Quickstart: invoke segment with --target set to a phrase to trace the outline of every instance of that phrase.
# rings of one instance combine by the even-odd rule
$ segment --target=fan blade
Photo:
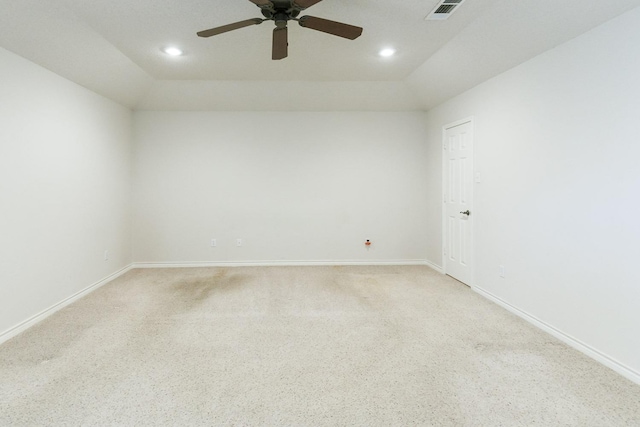
[[[363,28],[315,17],[309,16],[304,16],[299,19],[299,24],[303,27],[309,28],[348,39],[353,40],[359,37],[363,33]]]
[[[260,7],[268,7],[266,8],[272,7],[274,6],[272,2],[269,0],[248,0]]]
[[[294,6],[298,9],[303,10],[308,8],[318,3],[323,0],[294,0]]]
[[[274,29],[273,34],[273,39],[272,60],[280,60],[286,58],[288,55],[288,27],[278,28]]]
[[[210,29],[198,32],[197,35],[201,37],[209,37],[227,32],[238,29],[253,25],[257,25],[262,23],[264,19],[256,18],[230,24],[223,26]]]

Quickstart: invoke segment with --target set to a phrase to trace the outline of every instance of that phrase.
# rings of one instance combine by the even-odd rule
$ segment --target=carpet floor
[[[242,267],[133,270],[0,346],[0,426],[109,425],[410,426],[640,426],[640,387],[523,321],[454,280],[424,267]]]

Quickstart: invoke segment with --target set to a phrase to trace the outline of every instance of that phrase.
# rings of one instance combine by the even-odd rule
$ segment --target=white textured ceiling
[[[408,0],[396,1],[364,0],[324,0],[303,13],[364,27],[363,35],[354,42],[301,27],[295,21],[289,24],[289,57],[280,61],[271,60],[273,21],[208,38],[195,37],[197,31],[251,18],[261,17],[260,9],[248,0],[137,0],[112,0],[106,1],[64,0],[63,2],[95,30],[153,77],[159,79],[200,80],[281,80],[350,81],[402,80],[481,12],[481,4],[489,4],[491,0],[471,0],[448,25],[429,25],[423,19],[438,0]],[[170,62],[159,48],[167,44],[177,44],[188,53],[183,57]],[[395,62],[384,61],[376,55],[380,48],[386,45],[398,46],[399,56]]]
[[[270,60],[272,21],[206,39],[196,37],[196,31],[259,16],[259,9],[247,0],[60,0],[0,0],[0,45],[88,88],[133,108],[145,109],[284,110],[405,110],[426,109],[632,8],[640,6],[640,0],[561,0],[467,0],[449,20],[440,22],[423,20],[438,0],[324,0],[304,13],[364,27],[363,35],[354,42],[290,24],[289,58],[278,62]],[[166,57],[160,50],[166,45],[178,45],[187,53],[179,58]],[[389,60],[377,56],[378,49],[387,46],[395,47],[399,53]]]

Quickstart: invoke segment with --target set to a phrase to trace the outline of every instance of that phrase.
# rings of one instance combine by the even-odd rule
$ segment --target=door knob
[[[468,210],[464,211],[459,213],[469,216],[470,215],[470,211]]]

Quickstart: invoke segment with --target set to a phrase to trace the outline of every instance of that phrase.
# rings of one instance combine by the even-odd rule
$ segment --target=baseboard
[[[479,294],[501,306],[512,313],[518,316],[562,341],[572,347],[588,356],[613,370],[631,381],[640,385],[640,373],[609,356],[584,343],[577,339],[559,330],[545,322],[526,312],[510,304],[489,292],[479,287],[473,287],[472,289]]]
[[[39,313],[11,328],[1,333],[0,334],[0,345],[29,328],[50,316],[56,312],[76,301],[95,290],[126,273],[133,268],[133,264],[131,264],[118,271],[85,288],[82,290],[55,304]]]
[[[445,274],[444,269],[443,267],[439,266],[432,262],[425,259],[424,264],[425,265],[440,273],[441,274]]]
[[[399,266],[408,265],[429,265],[427,260],[378,260],[374,261],[362,260],[319,260],[315,261],[301,260],[296,261],[288,260],[269,260],[267,261],[240,261],[202,262],[139,262],[133,263],[133,268],[182,268],[205,267],[261,267],[284,266],[384,266],[390,266],[395,265]]]

